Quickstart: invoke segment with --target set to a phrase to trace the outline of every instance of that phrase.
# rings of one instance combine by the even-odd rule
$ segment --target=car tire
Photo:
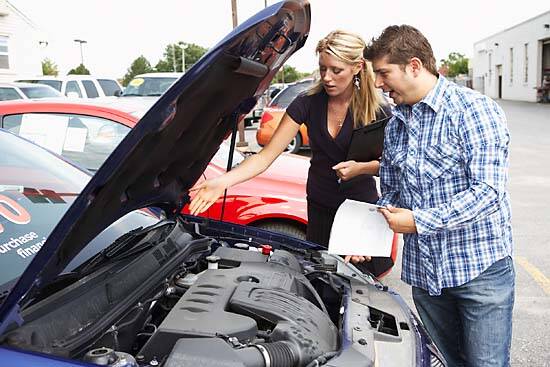
[[[301,148],[302,144],[302,138],[300,134],[301,133],[298,133],[289,144],[287,147],[286,151],[290,153],[298,153]]]
[[[258,228],[288,235],[302,240],[306,240],[306,233],[305,228],[301,228],[297,225],[289,224],[291,223],[277,222],[265,222],[253,225]]]

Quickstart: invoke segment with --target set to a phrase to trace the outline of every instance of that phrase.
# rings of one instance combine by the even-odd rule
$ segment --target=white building
[[[550,11],[548,11],[496,34],[474,43],[474,53],[472,65],[473,69],[473,88],[493,98],[536,102],[536,88],[541,86],[544,75],[550,75]]]
[[[46,40],[41,40],[40,33],[38,29],[29,19],[6,0],[0,0],[0,82],[12,81],[22,75],[42,75],[42,70],[41,61],[42,61],[40,44],[47,45]]]

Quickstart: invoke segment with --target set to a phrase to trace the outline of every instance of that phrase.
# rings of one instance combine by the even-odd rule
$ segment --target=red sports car
[[[11,101],[0,103],[1,127],[45,147],[58,154],[92,171],[97,171],[106,159],[127,134],[137,123],[143,112],[133,105],[118,105],[116,109],[109,106],[73,102],[43,101]],[[225,204],[221,198],[200,216],[245,225],[249,225],[277,232],[285,233],[301,239],[305,239],[307,221],[306,184],[309,162],[308,158],[292,154],[285,154],[276,160],[272,166],[262,174],[251,180],[228,189]],[[223,143],[202,175],[203,179],[215,177],[225,172],[229,154],[229,146]],[[240,152],[235,151],[232,164],[234,168],[245,158]],[[397,235],[393,242],[392,259],[394,263],[397,255]],[[187,214],[187,206],[182,211]]]
[[[15,101],[0,103],[1,127],[41,145],[67,158],[92,171],[96,171],[123,138],[138,121],[142,112],[127,106],[122,111],[120,106],[113,108],[101,105],[70,102]],[[304,240],[307,221],[307,212],[305,186],[309,162],[307,158],[295,155],[286,154],[281,157],[263,174],[245,183],[236,186],[228,190],[223,216],[223,220],[240,224],[257,226],[266,229],[286,233]],[[203,174],[204,178],[214,177],[225,172],[229,150],[228,145],[223,144]],[[202,215],[214,219],[221,219],[223,200],[221,199]],[[232,165],[238,165],[245,157],[235,150]]]

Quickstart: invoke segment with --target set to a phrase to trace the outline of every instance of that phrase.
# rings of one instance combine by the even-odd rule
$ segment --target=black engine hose
[[[245,366],[250,367],[297,367],[300,359],[296,350],[289,343],[282,341],[271,343],[264,343],[254,344],[242,349],[236,350]]]
[[[264,348],[267,352],[269,356],[270,360],[270,367],[292,367],[297,366],[299,361],[299,357],[287,342],[279,341],[278,342],[268,343],[261,343],[256,345],[256,347],[260,346]]]

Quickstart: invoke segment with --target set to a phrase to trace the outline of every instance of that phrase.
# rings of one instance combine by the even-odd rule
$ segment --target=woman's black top
[[[346,199],[352,199],[360,201],[373,203],[377,201],[378,195],[374,178],[369,175],[360,175],[346,182],[338,183],[338,177],[332,167],[337,164],[346,160],[353,130],[353,115],[349,109],[342,127],[335,138],[330,135],[327,126],[328,95],[323,91],[317,94],[309,96],[305,95],[298,96],[289,106],[286,111],[291,118],[297,123],[305,123],[308,129],[309,144],[312,152],[307,184],[307,199],[327,207],[336,208]],[[390,110],[385,107],[385,111],[380,111],[380,118],[390,114]]]

